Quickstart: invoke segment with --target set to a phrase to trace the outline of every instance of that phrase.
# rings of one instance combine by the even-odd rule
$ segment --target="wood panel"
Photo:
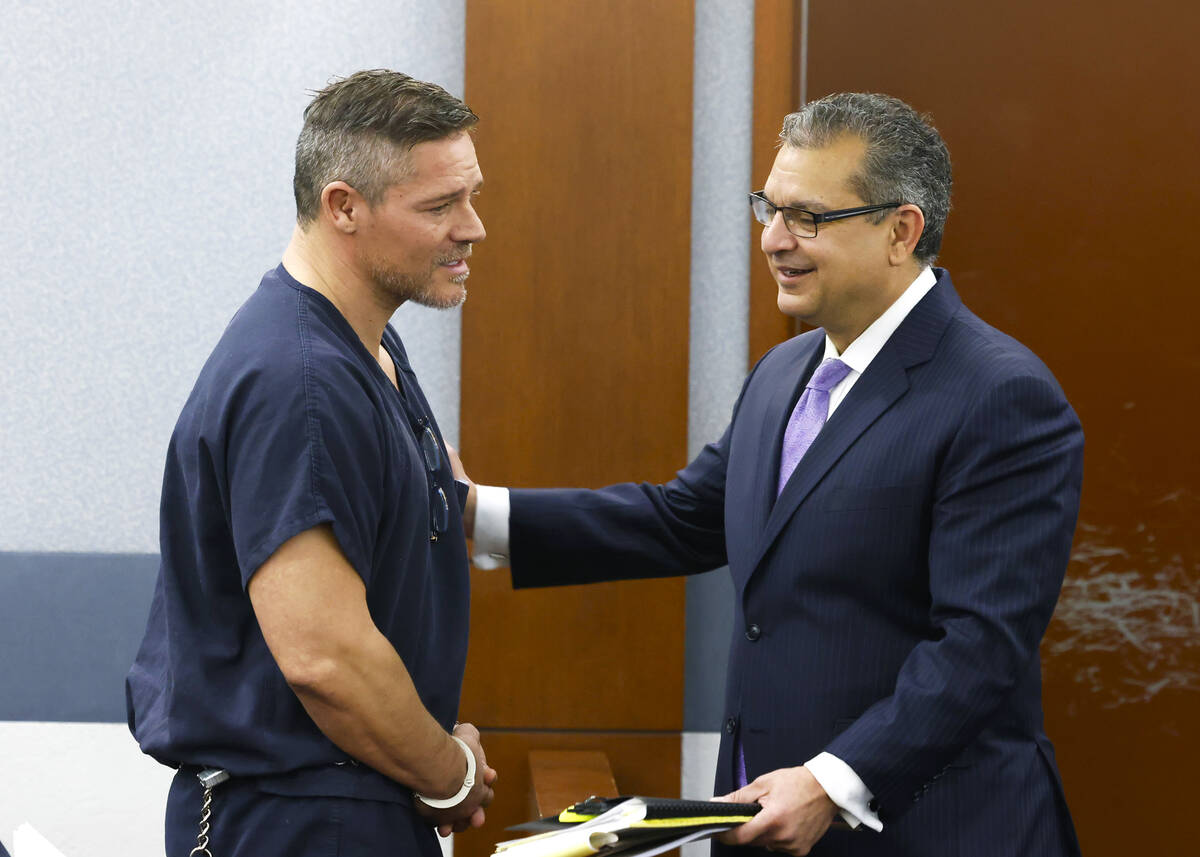
[[[554,750],[536,749],[529,752],[528,759],[537,816],[542,817],[556,814],[586,797],[620,795],[606,754],[595,750]]]
[[[679,734],[612,732],[533,732],[485,730],[481,736],[489,764],[497,770],[498,776],[495,801],[487,811],[487,821],[483,828],[454,836],[455,857],[485,857],[492,853],[494,843],[521,835],[504,829],[509,826],[539,817],[534,801],[529,758],[530,750],[593,750],[603,746],[612,770],[612,776],[621,793],[677,797],[679,793],[679,774],[681,763],[681,742]],[[578,800],[590,795],[579,795]]]
[[[752,127],[752,168],[751,181],[754,190],[762,189],[774,161],[783,117],[801,106],[799,78],[802,33],[801,0],[773,0],[755,3],[754,40],[754,81]],[[746,212],[750,226],[749,333],[749,360],[752,365],[771,347],[793,336],[797,330],[795,322],[778,311],[776,297],[778,288],[763,257],[760,242],[762,228]]]
[[[1200,296],[1195,287],[1192,215],[1200,208],[1200,117],[1191,94],[1200,73],[1193,35],[1200,30],[1200,7],[1182,2],[1138,4],[1099,0],[1084,7],[1019,0],[1000,7],[935,0],[900,5],[868,0],[856,4],[811,3],[809,41],[808,98],[839,90],[886,91],[932,113],[951,150],[957,180],[942,259],[968,306],[1034,349],[1056,373],[1082,420],[1088,442],[1081,521],[1066,586],[1043,649],[1047,729],[1055,745],[1084,854],[1183,853],[1193,848],[1188,813],[1174,811],[1198,795],[1190,774],[1200,765],[1200,744],[1193,733],[1200,720],[1200,530],[1200,457],[1193,452],[1198,402],[1195,320],[1200,314]]]
[[[667,480],[686,461],[689,241],[693,6],[690,0],[650,4],[629,0],[598,4],[573,0],[518,3],[469,0],[466,9],[466,100],[481,117],[476,140],[486,184],[479,207],[490,237],[473,258],[471,293],[463,314],[461,451],[471,476],[482,483],[530,487],[565,485],[593,487],[630,479]],[[473,573],[471,645],[461,715],[486,727],[679,730],[682,724],[684,586],[680,579],[512,593],[507,572]]]

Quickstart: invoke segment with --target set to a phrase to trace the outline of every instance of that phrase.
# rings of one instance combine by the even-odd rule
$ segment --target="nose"
[[[797,238],[786,228],[782,213],[776,211],[769,225],[763,227],[760,241],[762,250],[768,256],[778,252],[794,249],[797,245]]]
[[[486,239],[486,232],[481,219],[471,202],[467,202],[464,208],[464,214],[453,235],[451,236],[456,243],[476,243]]]

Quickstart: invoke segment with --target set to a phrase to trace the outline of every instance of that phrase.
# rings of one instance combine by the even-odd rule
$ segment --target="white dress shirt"
[[[829,418],[905,318],[937,282],[930,267],[925,267],[900,296],[840,354],[830,338],[826,337],[823,359],[839,358],[850,367],[849,374],[830,390]],[[864,825],[876,831],[882,831],[882,824],[876,812],[869,808],[873,795],[851,767],[833,754],[822,752],[804,764],[838,807],[844,820],[853,828]],[[477,485],[477,494],[473,564],[480,569],[494,569],[508,565],[510,504],[507,487]]]

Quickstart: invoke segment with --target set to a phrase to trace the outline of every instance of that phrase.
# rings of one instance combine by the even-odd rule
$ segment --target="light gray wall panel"
[[[0,72],[7,84],[0,93],[0,190],[9,207],[0,242],[0,474],[0,551],[156,552],[157,506],[163,456],[172,425],[201,365],[232,313],[280,257],[294,222],[291,182],[294,145],[310,90],[363,67],[392,67],[463,92],[463,0],[320,4],[215,2],[201,4],[49,0],[39,3],[0,2]],[[458,437],[459,314],[403,309],[396,319],[448,438]]]
[[[696,455],[705,443],[716,440],[726,426],[747,369],[748,337],[747,285],[749,273],[749,218],[746,194],[750,191],[753,58],[753,0],[697,0],[695,19],[691,283],[689,381],[689,455]]]
[[[689,367],[689,455],[696,455],[704,444],[716,440],[724,430],[747,370],[748,336],[749,215],[746,195],[750,189],[754,0],[696,0],[695,17],[691,283]],[[684,728],[691,731],[718,728],[723,719],[721,707],[734,593],[727,569],[687,580]]]

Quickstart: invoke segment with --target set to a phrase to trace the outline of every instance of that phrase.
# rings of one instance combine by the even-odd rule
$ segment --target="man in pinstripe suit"
[[[1043,729],[1038,648],[1061,587],[1078,510],[1084,438],[1077,418],[1051,373],[1028,349],[979,320],[958,299],[947,271],[933,267],[949,208],[950,155],[936,130],[902,101],[879,95],[842,94],[811,103],[785,120],[781,148],[764,190],[750,198],[783,312],[819,328],[774,347],[749,374],[726,432],[665,486],[625,484],[594,491],[473,488],[467,507],[478,553],[511,558],[514,587],[697,573],[729,564],[737,598],[715,793],[764,806],[757,819],[725,835],[716,851],[756,848],[829,855],[1076,855],[1078,848],[1051,747]]]

